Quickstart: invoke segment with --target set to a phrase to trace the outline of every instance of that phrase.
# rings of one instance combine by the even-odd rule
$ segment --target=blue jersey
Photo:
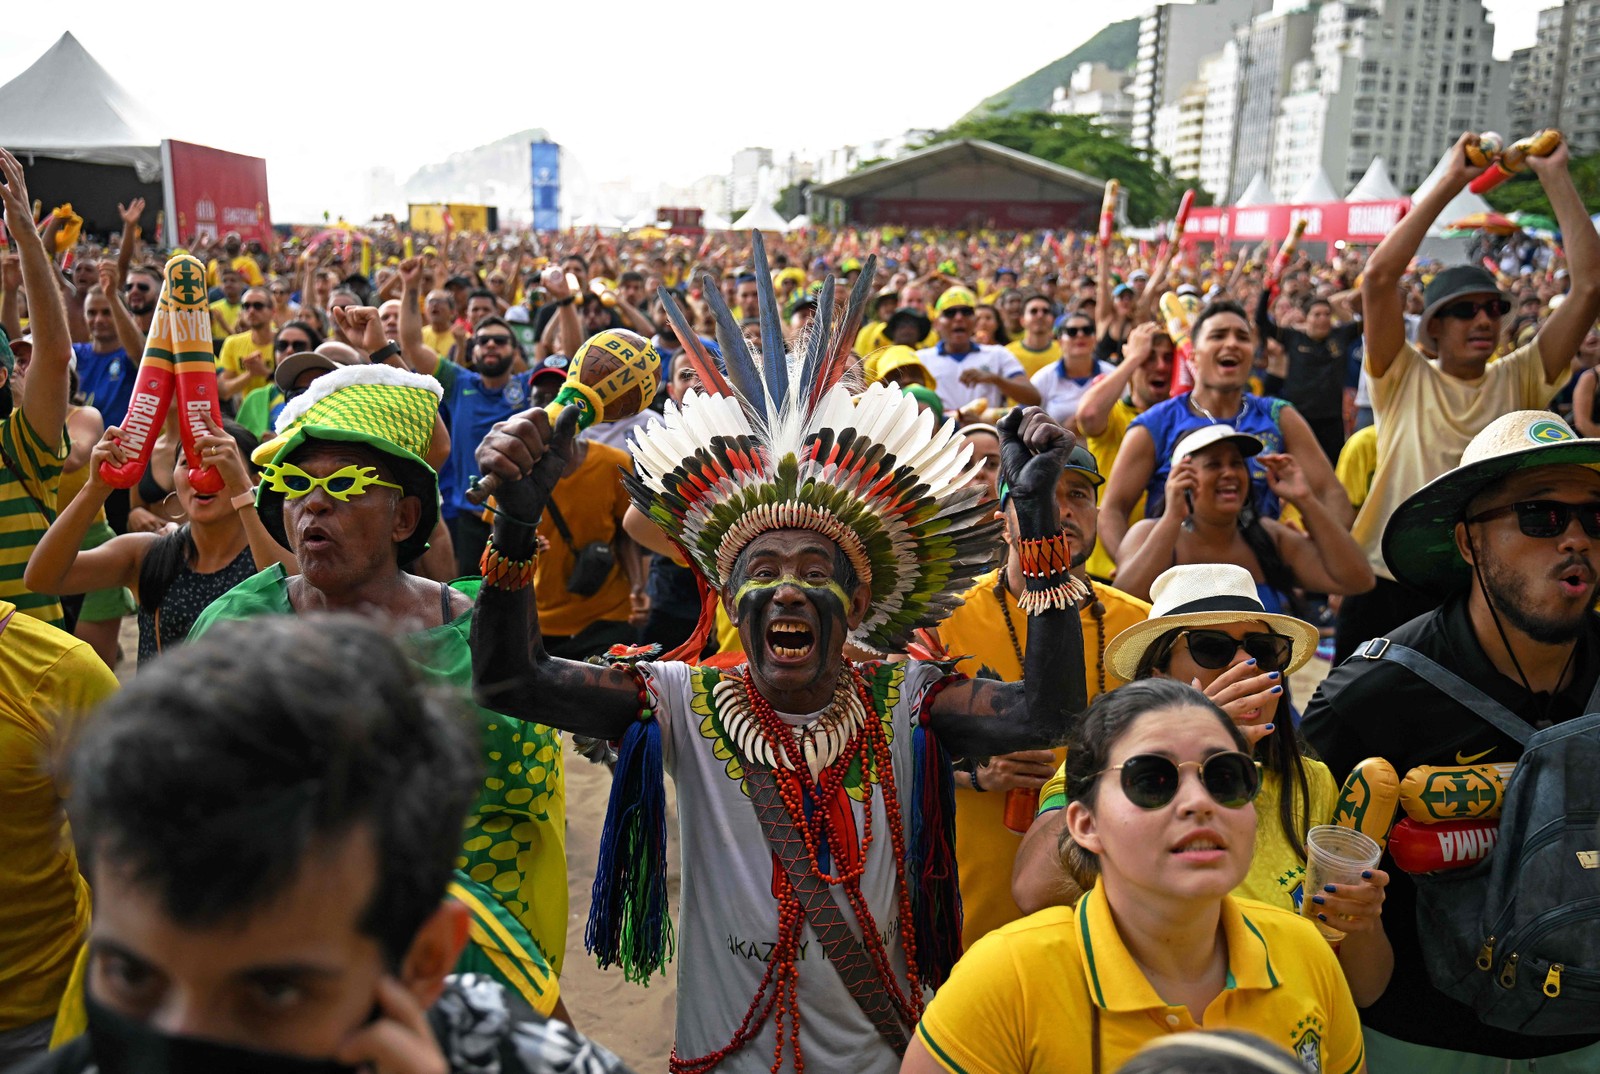
[[[1164,491],[1174,449],[1184,436],[1199,428],[1213,423],[1212,419],[1195,412],[1186,394],[1157,404],[1135,418],[1130,427],[1144,426],[1154,442],[1155,463],[1147,488],[1145,518],[1159,518],[1165,508]],[[1245,393],[1240,413],[1229,423],[1238,431],[1262,439],[1264,453],[1283,453],[1286,446],[1277,420],[1282,410],[1292,404],[1282,399]],[[1253,500],[1262,517],[1277,518],[1282,510],[1279,500],[1267,487],[1265,468],[1254,458],[1246,459],[1252,479]]]
[[[443,360],[435,373],[445,390],[444,402],[451,439],[451,451],[441,478],[442,515],[447,519],[465,513],[478,513],[481,509],[465,500],[465,493],[476,473],[475,450],[493,425],[528,407],[530,372],[513,375],[498,391],[485,388],[480,374]]]
[[[106,426],[121,425],[126,415],[136,381],[137,364],[121,346],[110,352],[97,353],[91,343],[74,343],[73,348],[80,389],[86,405],[93,406],[100,412]]]

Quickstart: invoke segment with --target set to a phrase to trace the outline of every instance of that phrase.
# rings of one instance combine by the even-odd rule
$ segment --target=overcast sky
[[[337,213],[362,197],[367,168],[387,165],[402,180],[419,166],[526,128],[541,126],[579,158],[591,180],[626,179],[646,190],[727,170],[731,154],[744,146],[824,149],[951,122],[977,102],[1069,51],[1105,24],[1147,10],[1151,0],[1098,0],[1092,5],[1049,0],[1013,0],[999,7],[959,5],[963,19],[941,14],[945,6],[854,0],[811,0],[781,8],[733,0],[669,3],[611,0],[594,3],[461,2],[426,5],[437,16],[386,14],[383,5],[273,3],[143,6],[81,0],[67,5],[29,5],[27,18],[10,18],[0,40],[0,84],[17,75],[69,29],[112,74],[169,124],[170,136],[267,158],[275,219],[310,219],[326,208]],[[1502,57],[1534,40],[1537,11],[1555,0],[1484,0],[1497,22],[1495,55]]]

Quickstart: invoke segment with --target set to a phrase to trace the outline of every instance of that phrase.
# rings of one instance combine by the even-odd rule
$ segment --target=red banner
[[[1411,206],[1410,198],[1390,201],[1366,202],[1337,202],[1306,205],[1275,205],[1240,207],[1197,207],[1191,211],[1182,243],[1186,249],[1205,243],[1219,245],[1281,242],[1290,232],[1296,219],[1306,219],[1303,241],[1317,243],[1343,242],[1366,245],[1376,244],[1397,224]]]
[[[167,241],[175,246],[191,242],[198,233],[214,238],[235,231],[245,240],[267,240],[271,222],[265,160],[183,142],[167,140],[162,143],[166,198]]]

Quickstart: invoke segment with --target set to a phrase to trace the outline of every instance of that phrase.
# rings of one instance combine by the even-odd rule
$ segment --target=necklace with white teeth
[[[838,760],[866,723],[866,713],[854,683],[854,674],[843,674],[827,708],[813,720],[804,725],[788,727],[813,783],[818,781],[821,773]],[[713,695],[727,737],[741,757],[769,768],[795,769],[788,750],[780,743],[773,741],[752,712],[748,694],[754,687],[741,678],[722,677],[713,689]]]

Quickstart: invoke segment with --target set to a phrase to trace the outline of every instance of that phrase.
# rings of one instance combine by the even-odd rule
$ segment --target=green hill
[[[1131,69],[1136,58],[1139,18],[1133,18],[1108,25],[1086,42],[1065,56],[1045,66],[982,102],[967,115],[973,117],[988,112],[1006,113],[1033,110],[1048,110],[1055,88],[1066,83],[1077,66],[1086,62],[1100,62],[1117,69]]]

